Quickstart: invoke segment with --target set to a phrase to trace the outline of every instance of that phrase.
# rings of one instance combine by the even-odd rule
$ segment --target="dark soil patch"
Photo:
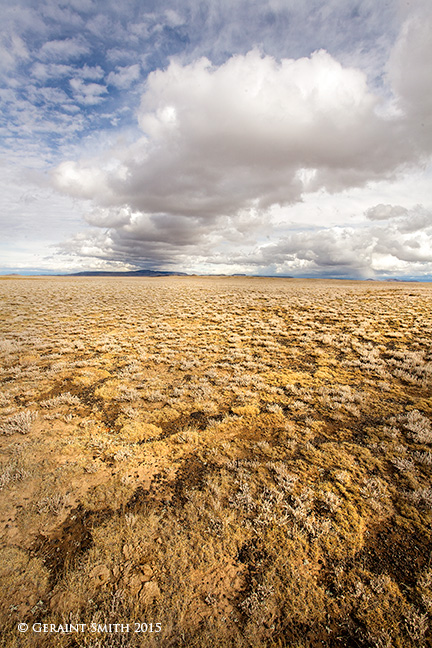
[[[145,489],[141,486],[138,486],[135,490],[133,494],[128,501],[125,506],[125,511],[134,513],[141,512],[150,504],[154,504],[154,498],[151,493],[150,489]]]
[[[114,429],[116,424],[117,420],[121,413],[121,404],[118,402],[106,402],[104,403],[101,399],[101,417],[103,422],[110,430]]]
[[[239,548],[237,555],[237,561],[247,566],[249,573],[255,575],[262,567],[267,558],[267,553],[259,547],[258,539],[254,538],[246,542]]]
[[[47,400],[69,392],[72,396],[76,396],[80,399],[82,406],[91,409],[95,407],[99,410],[102,421],[110,431],[115,428],[118,416],[121,414],[121,403],[116,401],[107,401],[102,398],[95,395],[96,389],[108,380],[104,378],[87,387],[75,384],[71,379],[65,380],[55,386],[40,399]],[[79,405],[73,407],[79,408]]]
[[[165,473],[161,472],[154,475],[151,482],[150,488],[146,489],[142,486],[138,486],[124,507],[124,511],[136,514],[137,513],[143,514],[147,513],[151,510],[159,509],[171,501],[171,497],[172,493],[171,489],[172,485],[168,480]]]
[[[98,511],[88,511],[81,505],[72,510],[63,524],[53,533],[49,537],[42,534],[37,537],[31,548],[31,552],[41,557],[45,565],[49,569],[52,581],[56,582],[68,566],[73,565],[76,559],[87,551],[93,545],[92,529],[96,526],[111,518],[114,513],[112,509],[105,509]]]
[[[162,439],[177,433],[188,426],[203,431],[211,421],[219,421],[223,419],[223,414],[219,414],[214,416],[209,417],[202,412],[198,411],[194,411],[189,414],[183,414],[174,420],[172,421],[163,422],[159,424],[163,431]]]
[[[49,391],[42,395],[39,399],[41,401],[52,399],[63,394],[68,393],[79,398],[82,404],[75,405],[72,407],[76,408],[83,407],[92,408],[95,406],[103,412],[105,403],[103,399],[95,396],[95,389],[104,383],[106,379],[105,378],[87,387],[75,384],[72,379],[66,379],[52,387]]]
[[[389,524],[371,536],[367,544],[356,558],[367,569],[374,573],[381,574],[385,573],[389,575],[399,584],[405,585],[405,587],[414,587],[420,572],[432,563],[432,540],[417,532],[411,532],[395,525]]]
[[[205,486],[205,476],[220,468],[215,464],[204,463],[200,458],[193,454],[184,458],[181,466],[177,472],[176,477],[170,485],[173,494],[172,499],[172,506],[177,507],[182,507],[188,501],[187,492],[191,490],[202,490]]]

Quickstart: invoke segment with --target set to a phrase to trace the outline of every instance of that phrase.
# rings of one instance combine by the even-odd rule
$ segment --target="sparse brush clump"
[[[2,423],[0,423],[0,433],[4,435],[11,435],[16,433],[27,434],[30,432],[31,426],[37,415],[34,411],[27,410],[19,412],[8,418]]]
[[[413,410],[407,414],[405,426],[412,434],[412,438],[418,443],[432,444],[432,426],[430,420],[428,419],[417,410]]]
[[[24,480],[31,475],[31,471],[17,462],[11,462],[13,463],[0,465],[0,490],[8,486]]]
[[[432,514],[432,408],[431,375],[432,293],[430,285],[189,277],[140,279],[16,279],[0,283],[2,338],[0,342],[0,504],[2,508],[0,566],[3,598],[0,603],[1,647],[53,646],[53,634],[18,633],[17,623],[130,624],[130,632],[57,633],[54,639],[59,648],[133,647],[256,648],[427,648],[432,646],[432,577],[430,557]],[[148,624],[147,632],[134,633],[136,621]]]
[[[71,394],[69,392],[63,393],[56,396],[52,398],[39,402],[40,407],[47,408],[55,408],[64,405],[70,406],[75,405],[79,405],[81,401],[78,397]]]

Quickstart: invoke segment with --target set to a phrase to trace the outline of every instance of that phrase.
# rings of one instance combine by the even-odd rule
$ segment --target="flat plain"
[[[0,279],[0,533],[0,646],[120,647],[127,646],[273,648],[289,647],[416,648],[432,645],[432,573],[431,550],[432,500],[432,284],[214,277],[124,278],[5,278]],[[33,632],[34,624],[53,624],[72,631]],[[108,625],[116,623],[130,626],[126,633]],[[30,631],[19,634],[17,623],[27,623]],[[73,630],[78,623],[87,624],[83,632]]]

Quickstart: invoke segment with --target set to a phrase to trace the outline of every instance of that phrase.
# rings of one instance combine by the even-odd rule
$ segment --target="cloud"
[[[313,226],[307,231],[287,232],[287,225],[275,229],[271,214],[275,207],[295,205],[316,192],[345,192],[384,180],[396,180],[407,164],[415,164],[422,156],[412,136],[412,117],[404,110],[395,115],[383,109],[384,100],[371,90],[363,71],[343,65],[322,49],[305,58],[277,60],[254,49],[244,55],[235,55],[217,67],[204,57],[185,65],[174,59],[167,68],[149,74],[137,116],[142,135],[129,145],[116,148],[95,159],[62,162],[51,174],[55,186],[69,196],[90,199],[96,208],[86,219],[91,225],[108,230],[103,234],[93,232],[91,249],[99,249],[98,257],[140,264],[140,260],[155,264],[206,258],[209,263],[220,263],[220,252],[225,246],[225,262],[242,264],[248,268],[273,267],[275,272],[303,272],[362,277],[372,276],[378,263],[428,263],[430,212],[426,209],[379,203],[365,210],[366,223],[356,228],[343,227],[331,229]],[[71,244],[72,248],[88,250],[84,238]],[[264,233],[277,238],[274,243],[263,243]],[[245,244],[243,255],[238,252],[241,244]]]
[[[407,262],[411,264],[418,264],[422,265],[426,263],[432,263],[432,257],[431,238],[413,239],[402,240],[401,237],[388,235],[377,242],[375,249],[376,253],[382,256],[387,255],[398,261]]]
[[[406,214],[408,210],[405,208],[400,206],[396,206],[381,204],[379,204],[366,210],[365,214],[368,219],[373,220],[386,220],[400,216]]]
[[[101,80],[104,76],[104,70],[98,65],[94,66],[90,66],[86,64],[77,71],[77,73],[81,78],[91,80]]]
[[[418,206],[414,211],[421,211],[429,216],[421,223],[417,221],[417,228],[406,229],[407,217],[392,226],[383,225],[353,228],[347,227],[316,227],[306,231],[291,232],[281,236],[277,242],[267,243],[258,247],[253,253],[237,256],[237,262],[265,270],[272,268],[274,272],[283,274],[300,273],[315,276],[341,276],[363,278],[373,277],[376,273],[385,268],[400,272],[406,269],[404,264],[411,264],[411,272],[415,271],[420,275],[429,273],[432,268],[432,231],[424,231],[432,225],[432,212]]]
[[[130,87],[133,83],[139,79],[140,75],[140,68],[139,64],[136,64],[124,67],[117,66],[115,71],[110,72],[107,78],[107,83],[116,87],[119,89],[125,89]]]
[[[277,273],[284,274],[292,272],[301,273],[312,276],[348,276],[362,278],[373,276],[372,263],[372,257],[376,241],[369,233],[348,228],[316,228],[311,231],[290,233],[275,243],[264,245],[254,255],[249,257],[249,263],[264,269],[270,267]],[[246,255],[244,262],[248,260]]]
[[[74,93],[74,97],[77,102],[89,106],[98,104],[102,102],[104,98],[100,95],[107,93],[107,89],[104,85],[93,83],[86,83],[81,80],[83,79],[75,78],[69,81],[71,87]]]
[[[28,60],[30,56],[26,45],[22,38],[15,34],[0,34],[0,70],[9,72],[15,68],[18,63]]]
[[[94,168],[86,170],[84,167],[79,168],[76,163],[71,161],[67,162],[63,162],[56,168],[55,183],[57,188],[65,194],[70,193],[69,188],[78,184],[80,185],[80,197],[85,198],[91,198],[99,191],[103,192],[105,185],[105,177],[102,169],[98,172]],[[107,186],[105,190],[109,190]]]
[[[416,232],[427,229],[432,227],[432,211],[426,208],[422,205],[416,205],[410,209],[397,205],[383,204],[379,204],[366,210],[365,215],[369,220],[380,221],[390,221],[389,226],[397,229],[400,234]]]
[[[65,92],[60,88],[46,87],[35,90],[35,97],[40,101],[41,99],[45,102],[49,104],[61,104],[63,105],[70,100],[69,99]]]
[[[421,205],[417,205],[406,213],[403,218],[402,217],[396,225],[401,233],[409,233],[418,232],[424,230],[431,230],[432,226],[432,210],[426,208]],[[432,245],[432,240],[429,240],[429,245]]]
[[[300,200],[303,192],[321,189],[341,190],[390,175],[409,154],[409,142],[394,146],[395,129],[392,121],[378,117],[375,110],[379,99],[368,90],[365,75],[357,69],[344,68],[326,52],[320,50],[307,58],[277,60],[254,50],[243,56],[235,56],[217,68],[204,58],[184,67],[173,60],[168,68],[150,73],[139,111],[139,123],[144,136],[121,153],[93,197],[106,205],[128,204],[133,210],[211,218],[221,214],[232,215],[248,206],[265,209],[275,204],[289,204]],[[55,183],[73,195],[81,195],[80,166],[87,177],[92,171],[88,164],[77,163],[73,180],[62,177],[62,166],[54,172]],[[100,177],[101,161],[93,170]]]
[[[200,255],[210,257],[214,249],[215,235],[211,228],[196,219],[169,216],[165,214],[158,215],[109,210],[108,213],[101,210],[86,216],[88,222],[99,227],[104,223],[104,230],[96,229],[80,233],[59,246],[62,253],[82,257],[95,258],[143,267],[177,266],[181,267]],[[107,222],[116,223],[110,228],[105,230]]]
[[[128,63],[132,60],[135,60],[136,56],[136,52],[127,49],[116,47],[109,49],[106,53],[106,58],[109,63]]]
[[[167,9],[164,13],[167,23],[170,27],[177,27],[184,24],[184,19],[180,16],[178,12],[172,9]]]
[[[108,228],[113,228],[123,226],[130,223],[131,219],[131,212],[126,208],[113,209],[109,210],[101,208],[94,209],[85,216],[87,222],[92,226]]]
[[[51,64],[45,64],[38,62],[32,66],[31,71],[31,75],[39,81],[42,82],[47,82],[45,81],[68,76],[73,73],[74,67],[69,65],[59,64],[49,63]]]
[[[70,4],[70,2],[61,3],[41,2],[39,9],[44,18],[58,24],[67,25],[69,29],[72,27],[76,29],[82,29],[84,24],[83,18],[77,12],[64,5]]]
[[[412,135],[420,149],[428,154],[432,153],[432,78],[430,64],[432,57],[432,17],[429,4],[419,2],[418,10],[407,18],[403,25],[390,57],[387,68],[390,82],[397,96],[399,105],[409,121]]]
[[[256,241],[265,231],[265,224],[257,218],[255,223],[256,229],[248,227],[245,237],[239,234],[236,221],[219,218],[216,227],[199,219],[164,215],[133,213],[127,210],[101,210],[86,217],[92,226],[111,225],[110,229],[94,229],[76,236],[61,246],[62,252],[68,254],[143,267],[174,267],[192,270],[205,268],[213,272],[239,271],[256,274],[285,274],[297,276],[348,277],[364,279],[384,274],[390,276],[405,273],[407,268],[419,276],[432,272],[432,231],[419,230],[415,233],[406,231],[401,227],[376,226],[372,227],[312,227],[307,230],[283,232],[277,238],[272,236],[270,241]]]
[[[78,58],[90,52],[90,46],[85,42],[78,38],[68,38],[61,40],[54,40],[44,43],[39,52],[39,56],[43,60],[66,61]]]
[[[83,120],[81,116],[72,118],[62,108],[72,101],[60,87],[41,87],[28,83],[25,100],[18,91],[11,91],[3,94],[4,107],[2,118],[7,125],[3,134],[3,156],[11,161],[14,157],[21,156],[25,166],[32,165],[38,160],[38,164],[49,157],[49,147],[41,145],[45,137],[51,138],[58,137],[60,142],[83,128]],[[63,110],[57,110],[60,105]]]

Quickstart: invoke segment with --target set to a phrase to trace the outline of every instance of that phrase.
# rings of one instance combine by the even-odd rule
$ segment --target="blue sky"
[[[3,0],[0,45],[0,164],[1,272],[71,272],[89,269],[157,269],[193,272],[372,278],[400,277],[432,279],[432,201],[431,197],[432,109],[432,20],[427,0],[333,0],[195,1],[173,2],[72,0],[54,1],[16,0],[12,5]]]

